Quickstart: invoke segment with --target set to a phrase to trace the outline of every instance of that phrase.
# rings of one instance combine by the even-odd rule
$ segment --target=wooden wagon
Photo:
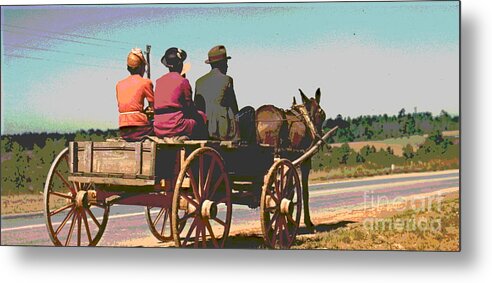
[[[233,204],[246,205],[252,208],[259,208],[262,232],[267,248],[289,248],[295,239],[300,222],[302,201],[302,193],[298,170],[298,164],[309,158],[316,152],[323,141],[319,140],[297,160],[281,159],[278,151],[267,145],[248,145],[231,142],[209,141],[170,141],[152,137],[142,142],[128,142],[115,140],[103,142],[73,142],[56,157],[49,171],[44,190],[46,223],[51,241],[58,246],[95,246],[101,238],[109,218],[110,207],[115,204],[144,206],[146,219],[151,232],[160,242],[173,240],[176,246],[223,248],[230,230]],[[328,132],[322,139],[327,138],[332,132]]]

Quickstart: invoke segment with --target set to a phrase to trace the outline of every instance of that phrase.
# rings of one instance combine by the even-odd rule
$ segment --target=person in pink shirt
[[[208,132],[206,128],[206,117],[204,113],[197,110],[192,99],[192,90],[189,82],[182,73],[183,69],[183,63],[187,56],[186,51],[174,47],[167,50],[160,61],[169,69],[169,72],[156,80],[154,96],[154,131],[157,137],[165,137],[186,136],[192,139],[208,139]]]

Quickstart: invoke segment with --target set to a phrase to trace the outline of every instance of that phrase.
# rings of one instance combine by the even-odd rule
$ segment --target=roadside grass
[[[36,195],[38,194],[21,194],[17,195],[1,195],[1,214],[4,215],[14,214],[21,213],[27,213],[38,212],[43,211],[44,204],[43,203],[43,194]]]
[[[344,227],[325,232],[318,233],[313,236],[299,236],[291,249],[325,249],[348,250],[407,250],[430,251],[459,251],[459,201],[458,197],[445,200],[441,203],[434,203],[431,207],[407,210],[388,217],[367,219],[361,222],[348,224]]]
[[[369,168],[365,165],[347,166],[343,166],[336,168],[328,168],[321,170],[312,170],[309,176],[309,181],[314,183],[327,181],[330,180],[337,180],[350,178],[371,177],[371,176],[386,175],[404,173],[413,173],[434,171],[454,169],[459,169],[459,158],[448,160],[434,160],[427,162],[417,162],[401,166],[395,166],[393,171],[390,167],[380,168]]]

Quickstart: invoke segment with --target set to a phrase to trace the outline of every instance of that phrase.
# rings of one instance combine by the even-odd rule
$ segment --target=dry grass
[[[20,195],[8,195],[10,196],[2,195],[1,198],[1,214],[4,215],[22,213],[38,212],[43,211],[43,195],[39,194],[40,195],[30,194],[24,194]]]
[[[402,156],[403,152],[403,148],[408,144],[412,145],[415,149],[425,141],[427,135],[419,136],[421,135],[415,135],[408,137],[394,138],[378,141],[371,141],[349,142],[348,145],[354,150],[359,152],[361,148],[367,145],[370,146],[375,146],[376,150],[385,149],[389,146],[393,149],[395,155]],[[339,147],[344,143],[335,143],[331,145],[334,147]]]
[[[439,205],[434,203],[430,209],[409,210],[384,218],[376,218],[372,221],[346,224],[339,228],[317,234],[311,237],[299,237],[292,249],[331,249],[354,250],[397,250],[442,251],[459,251],[459,200],[456,194],[453,198],[445,200]]]

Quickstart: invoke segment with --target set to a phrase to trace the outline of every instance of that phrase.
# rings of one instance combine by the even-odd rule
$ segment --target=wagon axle
[[[76,193],[74,200],[75,202],[75,207],[80,209],[81,208],[88,208],[92,205],[96,204],[97,202],[97,192],[94,190],[90,190],[84,191],[86,190],[81,190]]]

